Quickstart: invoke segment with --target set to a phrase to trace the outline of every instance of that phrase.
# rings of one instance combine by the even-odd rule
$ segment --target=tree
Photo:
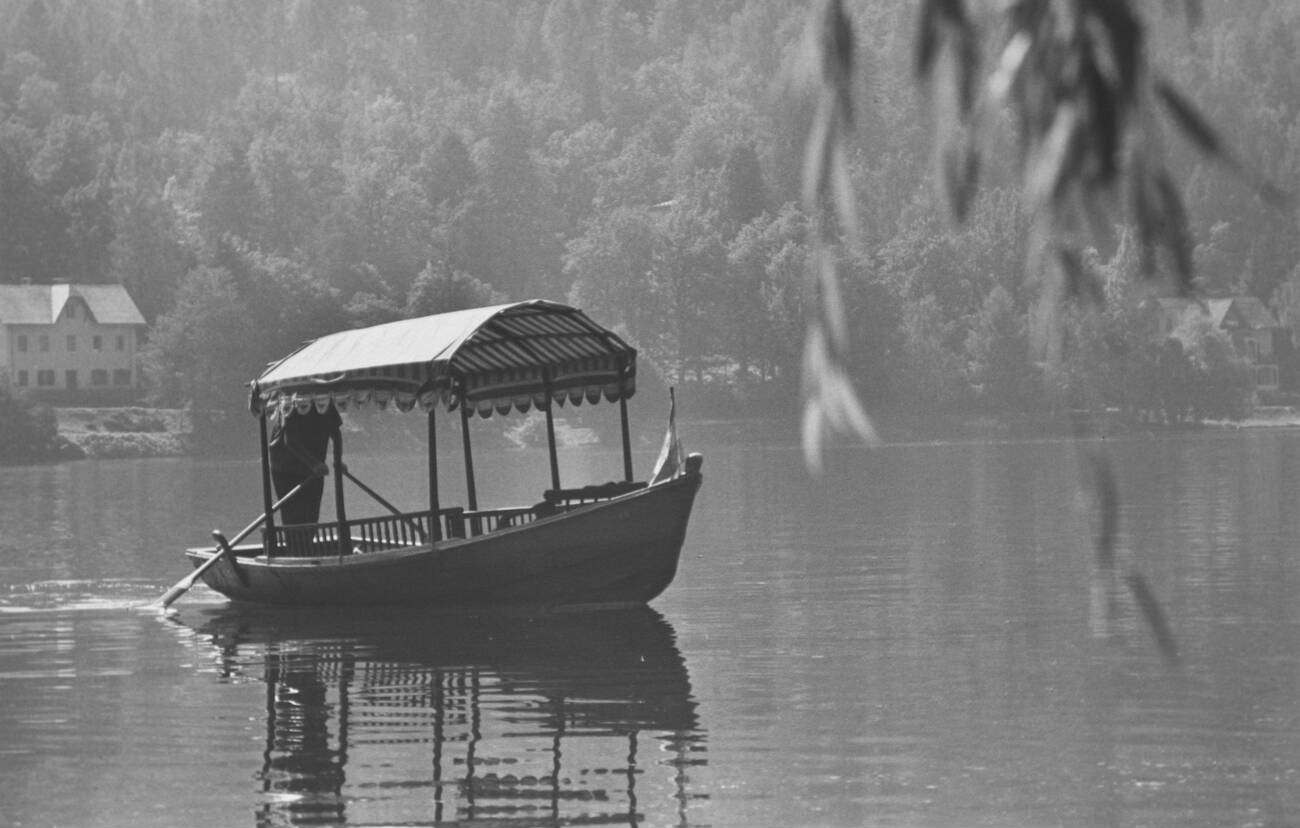
[[[753,142],[744,142],[732,147],[720,172],[720,208],[725,226],[732,228],[742,228],[765,212],[767,205],[767,197],[763,174]]]
[[[464,272],[452,270],[444,263],[436,264],[430,261],[414,280],[405,308],[405,316],[413,317],[499,304],[508,301],[508,297],[485,283]]]
[[[1018,311],[1009,293],[999,285],[989,292],[974,320],[964,345],[967,379],[973,389],[975,398],[982,406],[995,410],[1023,411],[1034,407],[1041,394],[1036,366],[1031,362],[1027,326],[1024,314]]]
[[[905,305],[900,326],[901,351],[900,364],[907,367],[897,383],[897,398],[908,410],[934,412],[949,410],[962,398],[964,390],[961,354],[949,345],[954,336],[955,323],[947,320],[934,295],[928,295]]]
[[[219,268],[199,267],[188,272],[178,287],[175,306],[156,320],[148,343],[141,355],[143,368],[151,383],[153,401],[165,405],[192,404],[197,410],[229,409],[232,395],[236,396],[260,366],[257,355],[260,336],[256,320],[228,271]]]
[[[796,205],[788,202],[776,215],[762,214],[743,224],[727,245],[727,259],[721,287],[726,300],[719,304],[716,321],[719,349],[737,363],[739,382],[750,382],[750,366],[759,366],[761,377],[779,366],[783,369],[797,364],[799,335],[790,340],[789,321],[802,317],[799,274],[805,264],[803,242],[806,231],[804,218]]]
[[[593,315],[622,325],[639,348],[653,359],[665,357],[668,353],[660,323],[664,301],[653,275],[662,218],[648,208],[618,207],[592,219],[584,234],[568,244],[565,260],[565,274],[571,284],[569,300],[587,309]]]
[[[0,464],[44,459],[56,456],[64,450],[64,443],[58,434],[56,421],[53,410],[47,405],[34,404],[13,390],[5,383],[0,383],[0,420],[6,424],[0,431]]]
[[[109,247],[108,281],[124,285],[147,320],[152,320],[172,306],[176,284],[193,263],[191,253],[184,246],[172,205],[164,198],[164,185],[160,180],[160,171],[152,168],[152,158],[140,147],[124,147],[116,163],[110,205],[114,231]]]
[[[661,318],[672,347],[670,363],[676,366],[679,380],[685,380],[688,370],[693,369],[697,381],[704,379],[706,366],[718,353],[715,319],[721,318],[724,306],[733,298],[723,286],[721,277],[725,268],[726,252],[717,214],[688,199],[678,199],[671,205],[658,228],[651,279],[668,310],[667,320]],[[710,376],[712,381],[722,381],[721,377]]]
[[[529,150],[529,127],[519,106],[507,92],[490,99],[484,118],[487,134],[475,143],[472,152],[478,177],[478,187],[469,223],[471,238],[466,270],[481,275],[494,285],[517,297],[554,296],[561,292],[559,282],[561,248],[554,233],[557,218],[550,188],[541,175]]]

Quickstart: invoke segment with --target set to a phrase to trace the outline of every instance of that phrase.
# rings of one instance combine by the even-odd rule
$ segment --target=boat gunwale
[[[527,523],[507,527],[466,538],[446,538],[429,543],[343,555],[334,554],[321,556],[276,556],[269,559],[264,553],[254,556],[239,556],[239,550],[261,549],[261,544],[246,544],[235,548],[235,563],[240,567],[250,566],[267,569],[311,569],[327,567],[342,568],[400,562],[435,552],[452,552],[480,544],[486,540],[504,538],[593,512],[608,506],[620,505],[646,495],[681,485],[688,481],[701,481],[702,475],[699,471],[684,473],[669,480],[623,493],[611,498],[577,505],[559,512],[539,517]],[[190,547],[185,550],[185,556],[198,565],[221,553],[209,547]]]

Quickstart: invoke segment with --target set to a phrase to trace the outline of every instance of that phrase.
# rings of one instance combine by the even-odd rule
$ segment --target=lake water
[[[1121,488],[1120,568],[1140,571],[1165,608],[1182,660],[1164,661],[1129,593],[1095,572],[1088,515],[1077,490],[1076,448],[1067,442],[948,443],[836,450],[821,481],[808,479],[792,442],[748,436],[739,427],[682,423],[683,439],[706,454],[705,478],[675,584],[646,611],[583,615],[429,620],[403,611],[288,613],[234,609],[198,586],[166,617],[136,610],[186,574],[181,548],[204,543],[214,526],[233,533],[261,510],[254,464],[195,460],[95,461],[0,470],[0,825],[517,825],[1282,826],[1300,824],[1300,633],[1296,550],[1300,545],[1300,431],[1268,430],[1129,437],[1108,441]],[[545,450],[484,450],[476,456],[481,504],[532,503],[547,481]],[[349,465],[358,476],[404,507],[421,503],[424,471],[404,453],[361,452]],[[566,482],[618,476],[618,454],[598,446],[561,452]],[[636,468],[648,470],[654,447],[642,447]],[[450,470],[443,480],[449,498],[458,488]]]

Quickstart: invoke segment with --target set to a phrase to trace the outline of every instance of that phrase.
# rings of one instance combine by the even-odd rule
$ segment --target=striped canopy
[[[372,403],[385,408],[390,402],[403,411],[418,405],[426,410],[440,404],[451,410],[465,402],[483,417],[543,405],[548,391],[555,402],[616,401],[635,393],[635,349],[573,307],[540,299],[516,303],[458,311],[335,333],[313,340],[269,367],[254,383],[253,408],[326,408],[331,402],[339,409]]]

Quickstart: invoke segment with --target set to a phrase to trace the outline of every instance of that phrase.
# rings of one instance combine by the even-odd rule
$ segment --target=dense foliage
[[[47,405],[35,403],[16,393],[5,384],[0,383],[0,421],[5,424],[0,430],[0,463],[41,460],[69,454],[68,445],[58,435],[56,419],[53,410]]]
[[[159,402],[208,408],[239,404],[239,388],[269,359],[326,330],[502,300],[541,297],[573,301],[622,330],[670,379],[715,384],[745,399],[788,398],[797,382],[805,316],[809,223],[800,202],[801,140],[809,115],[807,100],[782,85],[798,55],[806,10],[778,0],[627,0],[477,0],[265,3],[246,0],[0,0],[0,281],[117,281],[128,286],[153,325],[146,364]],[[855,379],[870,406],[999,411],[1107,404],[1177,418],[1239,410],[1241,366],[1204,331],[1176,356],[1147,339],[1134,301],[1070,318],[1066,367],[1045,378],[1030,347],[1032,288],[1026,284],[1020,181],[994,179],[954,228],[936,207],[929,171],[934,149],[912,71],[916,1],[860,0],[849,4],[865,71],[850,168],[862,232],[840,260]],[[1153,46],[1180,87],[1189,89],[1239,152],[1284,186],[1296,182],[1300,168],[1300,8],[1290,0],[1213,5],[1194,31],[1167,20]],[[1300,240],[1294,215],[1270,210],[1251,191],[1171,140],[1164,160],[1186,184],[1200,277],[1209,289],[1247,292],[1269,301],[1288,280],[1300,287]],[[1147,370],[1177,364],[1180,378],[1215,376],[1214,399],[1178,403]],[[1119,245],[1087,256],[1098,282],[1121,284],[1140,264]]]

